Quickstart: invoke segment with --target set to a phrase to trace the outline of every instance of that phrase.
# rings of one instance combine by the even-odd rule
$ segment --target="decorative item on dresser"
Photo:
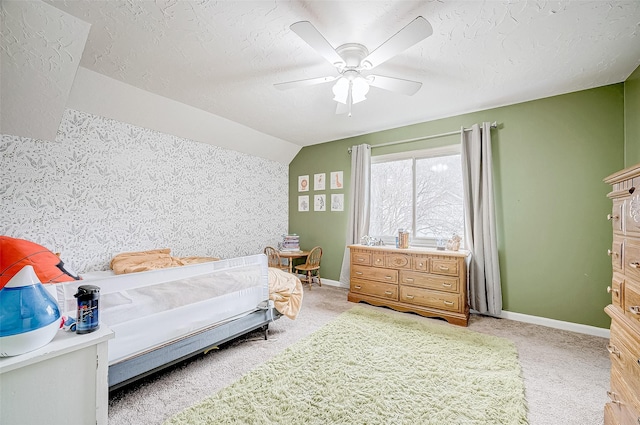
[[[607,195],[613,202],[612,213],[607,216],[613,227],[613,247],[607,251],[612,260],[612,284],[606,289],[612,296],[612,303],[604,309],[611,318],[610,341],[608,346],[611,362],[611,388],[608,394],[610,401],[605,406],[604,416],[606,425],[640,425],[640,163],[609,176],[604,181],[612,186],[613,190]]]
[[[469,252],[464,250],[456,251],[442,251],[431,248],[412,247],[407,249],[400,249],[387,246],[368,246],[356,244],[349,246],[351,262],[349,301],[354,302],[363,301],[376,306],[386,306],[399,311],[416,313],[425,316],[443,318],[453,324],[467,326],[469,317],[469,308],[467,292],[467,259]]]

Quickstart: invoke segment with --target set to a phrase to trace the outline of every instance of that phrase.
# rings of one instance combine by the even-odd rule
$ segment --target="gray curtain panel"
[[[348,212],[349,216],[346,239],[346,243],[340,277],[340,282],[349,286],[350,278],[350,254],[349,250],[346,246],[360,242],[361,238],[367,234],[369,230],[370,206],[371,147],[367,143],[351,147],[351,182],[349,198],[349,208]]]
[[[465,236],[465,246],[472,254],[469,270],[469,299],[471,308],[482,314],[498,316],[502,313],[502,296],[497,244],[493,187],[491,140],[490,123],[484,121],[481,128],[477,123],[472,126],[471,131],[465,132],[464,127],[461,132],[461,154],[464,196]]]

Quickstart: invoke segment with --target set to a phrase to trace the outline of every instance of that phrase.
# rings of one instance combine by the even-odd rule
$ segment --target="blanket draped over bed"
[[[153,270],[170,267],[174,267],[211,261],[216,261],[220,258],[212,257],[174,257],[170,255],[170,249],[167,248],[137,252],[129,252],[116,255],[112,260],[110,265],[115,274],[120,274],[145,271]]]
[[[115,256],[110,264],[115,274],[123,274],[154,270],[220,260],[215,257],[172,257],[169,248],[144,251],[122,253]],[[274,303],[275,308],[282,314],[291,319],[295,319],[301,307],[303,293],[302,284],[296,276],[278,269],[268,268],[269,284],[269,297]]]
[[[276,268],[268,268],[269,284],[269,297],[274,303],[276,310],[291,319],[295,319],[301,307],[303,296],[302,282],[296,276]]]

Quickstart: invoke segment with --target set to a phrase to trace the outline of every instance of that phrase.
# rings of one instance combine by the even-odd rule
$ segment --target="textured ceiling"
[[[83,67],[137,87],[238,122],[259,131],[302,146],[430,120],[624,81],[640,63],[640,0],[620,1],[226,1],[46,0],[51,4],[91,24],[91,29],[81,61]],[[288,28],[294,21],[309,20],[334,47],[353,41],[374,49],[420,14],[432,24],[435,34],[376,68],[378,74],[424,82],[421,90],[411,98],[372,87],[367,100],[354,106],[353,116],[336,115],[330,83],[286,91],[275,90],[274,83],[336,74],[336,69]]]

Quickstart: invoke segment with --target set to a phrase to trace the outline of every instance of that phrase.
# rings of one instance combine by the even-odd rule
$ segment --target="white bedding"
[[[269,299],[268,272],[266,256],[261,254],[233,259],[137,273],[92,278],[56,285],[59,303],[69,315],[75,316],[76,300],[73,296],[77,291],[77,286],[89,284],[100,287],[100,322],[110,327],[115,333],[115,338],[109,342],[109,365],[113,364],[216,324],[249,314]]]

